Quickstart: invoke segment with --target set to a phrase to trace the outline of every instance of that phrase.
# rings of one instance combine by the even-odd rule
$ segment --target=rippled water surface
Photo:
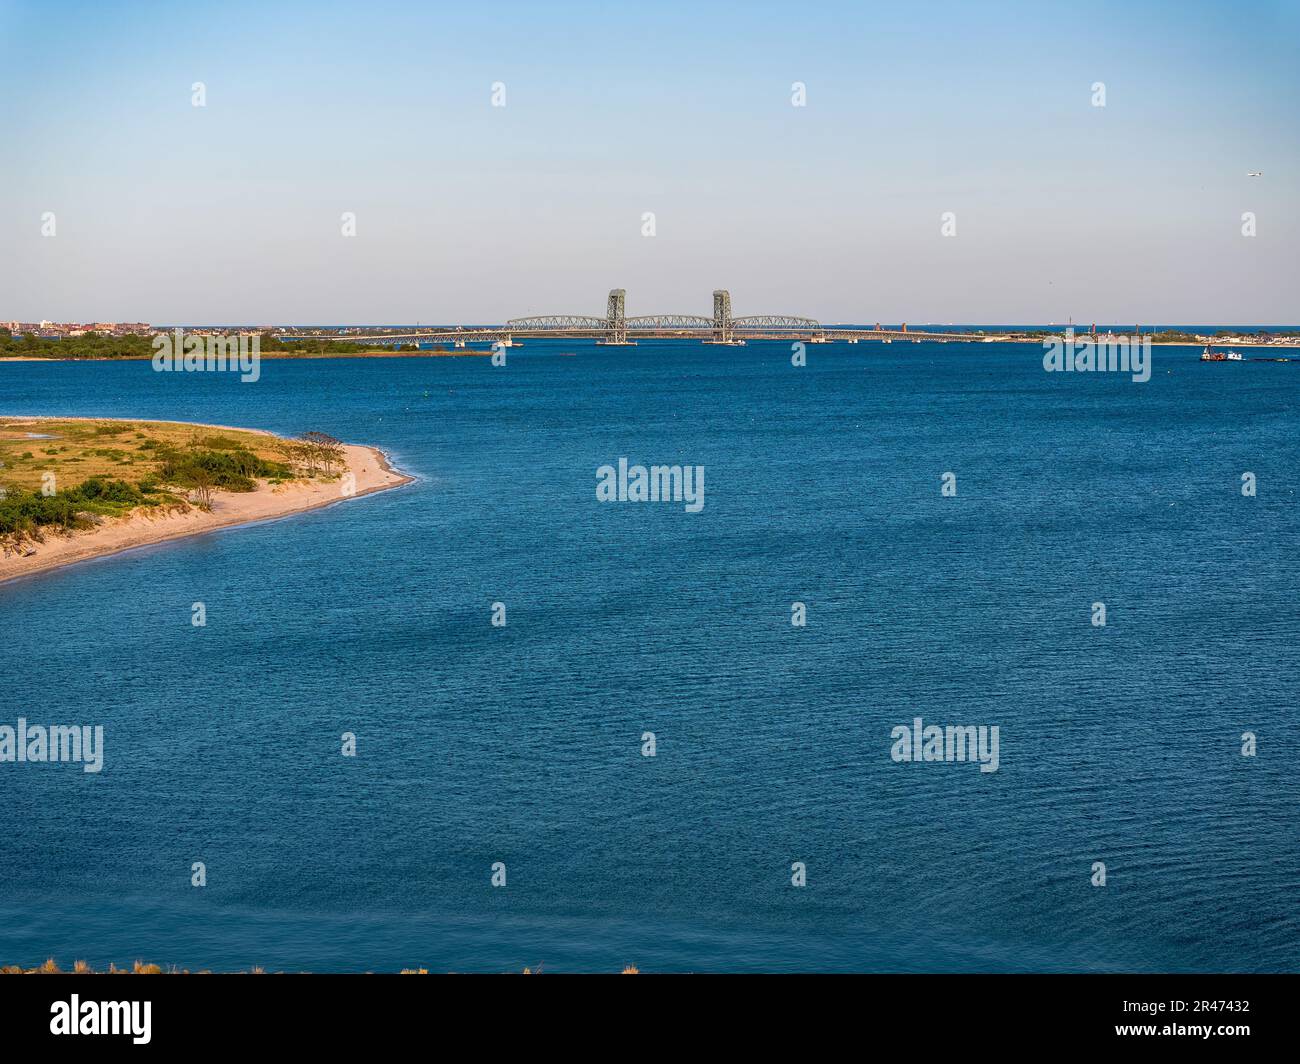
[[[256,385],[213,374],[154,374],[147,363],[0,364],[0,413],[131,416],[328,433],[383,448],[416,484],[296,517],[174,542],[0,586],[1,721],[103,724],[106,768],[0,763],[0,962],[147,960],[194,968],[613,970],[630,961],[647,970],[1297,970],[1300,955],[1296,660],[1300,621],[1297,455],[1300,365],[1199,364],[1194,349],[1158,348],[1149,383],[1109,374],[1046,374],[1035,346],[905,344],[810,347],[807,368],[791,367],[788,344],[597,346],[533,342],[495,369],[484,359],[266,361]],[[616,459],[705,466],[705,507],[597,503],[595,469]],[[920,716],[926,723],[998,725],[1001,765],[893,763],[890,731]],[[342,732],[357,733],[358,757],[340,756]],[[793,601],[807,603],[808,627],[790,626]],[[190,887],[192,862],[206,862],[208,886]],[[1258,756],[1240,756],[1244,731],[1258,735]],[[507,627],[489,625],[494,601],[507,604]],[[206,603],[207,628],[190,626],[193,602]],[[643,732],[656,733],[657,757],[640,756]],[[790,886],[794,861],[806,863],[808,886]],[[1093,861],[1106,862],[1107,886],[1090,885]],[[957,497],[940,495],[943,473],[957,473]],[[1241,495],[1242,472],[1257,475],[1258,496]],[[488,882],[496,861],[508,868],[504,890]],[[1092,603],[1106,603],[1107,626],[1090,624]]]

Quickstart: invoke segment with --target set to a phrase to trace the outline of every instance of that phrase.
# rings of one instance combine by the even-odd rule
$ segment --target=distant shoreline
[[[415,478],[394,468],[383,451],[368,445],[344,444],[343,449],[347,470],[355,479],[355,490],[344,495],[340,481],[294,481],[274,486],[263,482],[252,492],[218,492],[213,500],[211,512],[196,508],[183,512],[168,512],[157,515],[138,510],[126,516],[107,519],[93,529],[66,534],[46,533],[44,541],[30,546],[31,553],[0,554],[0,585],[28,576],[162,542],[293,515],[411,483]],[[254,433],[278,440],[283,438],[264,430],[155,419],[3,415],[8,428],[16,424],[39,426],[48,422],[78,422],[180,425],[193,428]]]
[[[360,350],[355,352],[305,353],[276,351],[262,352],[258,355],[261,360],[283,359],[290,360],[362,358],[415,358],[422,357],[445,358],[470,357],[489,357],[494,353],[490,350],[457,349],[453,350],[392,351],[380,350]],[[50,357],[19,355],[15,356],[0,356],[0,362],[76,362],[151,361],[151,355],[113,355],[97,357],[70,357],[56,356]]]
[[[265,351],[260,353],[260,360],[329,360],[352,359],[475,358],[492,357],[492,349],[467,349],[398,351],[379,349],[336,352],[319,352]],[[826,344],[861,347],[888,342],[892,344],[921,343],[949,343],[978,345],[988,343],[1009,343],[1041,346],[1046,341],[1066,341],[1065,333],[1054,333],[1036,337],[1008,336],[973,337],[959,334],[950,339],[927,338],[913,341],[904,336],[897,336],[888,341],[864,339],[850,345],[848,340],[836,340],[831,329]],[[113,355],[82,357],[5,355],[0,357],[0,363],[17,362],[46,362],[50,363],[150,361],[150,355]],[[1294,350],[1300,357],[1300,343],[1278,340],[1263,342],[1247,342],[1224,340],[1208,340],[1210,347],[1221,348],[1239,347],[1243,350]],[[1205,346],[1206,341],[1196,340],[1152,341],[1150,346],[1198,348]],[[640,341],[648,346],[656,343],[691,342],[695,337],[664,337]],[[1106,342],[1105,336],[1075,333],[1074,343]],[[576,344],[591,341],[570,340]],[[522,343],[516,348],[528,346]]]

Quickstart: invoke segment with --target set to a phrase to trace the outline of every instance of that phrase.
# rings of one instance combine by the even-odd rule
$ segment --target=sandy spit
[[[155,515],[140,511],[125,517],[106,519],[99,527],[65,536],[47,532],[44,543],[25,546],[34,553],[0,555],[0,584],[14,579],[143,546],[238,525],[277,518],[342,502],[409,483],[415,479],[394,469],[379,449],[352,444],[344,447],[348,470],[355,476],[355,492],[345,497],[341,480],[325,482],[296,482],[273,486],[263,481],[253,493],[217,493],[210,513],[191,508],[188,512]],[[145,424],[151,419],[131,418],[21,418],[34,424],[49,420],[126,421]],[[194,425],[198,428],[230,429],[234,426]]]

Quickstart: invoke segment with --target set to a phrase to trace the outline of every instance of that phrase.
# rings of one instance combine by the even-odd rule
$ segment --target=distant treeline
[[[87,333],[77,337],[42,338],[27,334],[15,338],[7,328],[0,328],[0,357],[9,356],[60,359],[147,359],[153,356],[152,337],[135,335],[114,336],[101,333]],[[372,345],[323,339],[284,341],[269,333],[260,333],[260,349],[261,353],[318,354],[355,354],[363,350],[413,351],[418,349],[416,344]]]
[[[98,333],[88,333],[78,337],[40,338],[28,334],[15,338],[8,329],[0,329],[0,357],[9,356],[86,359],[105,358],[149,358],[153,353],[150,337],[133,335],[115,336]]]

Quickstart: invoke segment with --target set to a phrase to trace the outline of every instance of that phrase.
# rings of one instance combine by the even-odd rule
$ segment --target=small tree
[[[346,464],[345,453],[342,442],[326,433],[311,431],[302,434],[300,438],[308,456],[309,472],[314,474],[318,470],[333,472]]]
[[[214,486],[213,476],[205,469],[195,466],[190,475],[191,486],[196,504],[204,511],[211,511],[213,502]]]
[[[285,441],[278,446],[281,453],[290,465],[309,473],[312,460],[311,450],[309,446],[299,441]]]

